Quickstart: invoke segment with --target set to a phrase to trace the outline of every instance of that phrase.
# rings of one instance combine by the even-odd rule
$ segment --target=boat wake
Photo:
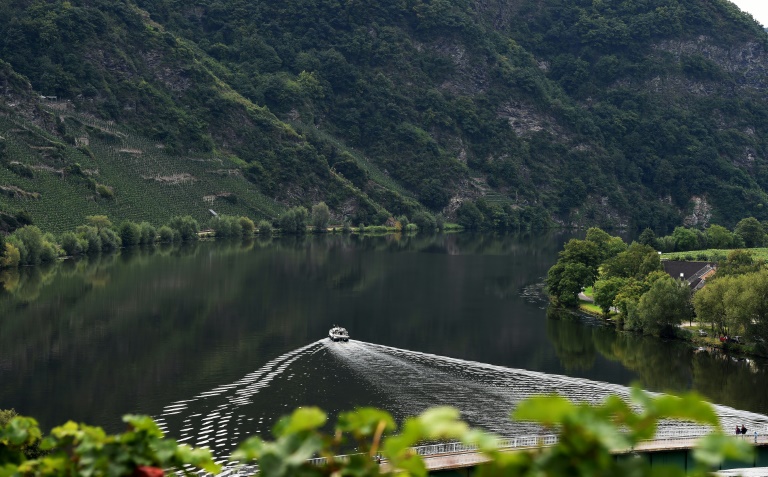
[[[574,401],[596,403],[613,394],[628,396],[629,389],[625,386],[504,367],[411,351],[354,340],[339,342],[324,339],[279,356],[236,382],[219,386],[189,399],[170,403],[156,419],[171,437],[195,446],[208,446],[214,453],[217,460],[223,462],[239,442],[251,435],[265,435],[277,419],[299,406],[315,405],[327,410],[333,423],[333,413],[359,406],[374,406],[389,410],[398,421],[434,406],[447,405],[459,408],[463,419],[472,425],[506,436],[538,434],[541,430],[534,424],[510,421],[509,415],[519,402],[533,395],[558,393]],[[750,429],[766,430],[768,417],[723,406],[714,406],[725,430],[744,424]],[[690,423],[668,422],[660,426],[695,430],[696,426]]]

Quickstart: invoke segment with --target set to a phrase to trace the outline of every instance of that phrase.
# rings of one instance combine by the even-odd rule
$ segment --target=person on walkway
[[[741,432],[742,436],[745,436],[747,431],[747,428],[742,424],[741,428]]]
[[[757,443],[758,435],[757,431],[754,431],[754,443]]]
[[[739,426],[737,425],[735,429],[735,432],[737,436],[740,435],[741,431]]]

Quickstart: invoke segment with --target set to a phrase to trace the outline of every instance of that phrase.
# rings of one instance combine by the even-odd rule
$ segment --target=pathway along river
[[[250,434],[266,435],[278,417],[301,405],[319,405],[332,415],[359,405],[381,406],[401,418],[437,404],[455,405],[470,423],[504,434],[527,434],[536,430],[507,420],[508,412],[520,399],[535,393],[557,391],[574,399],[595,400],[609,393],[623,393],[632,381],[652,391],[698,390],[714,403],[727,426],[743,423],[753,429],[766,429],[768,364],[694,352],[686,344],[617,333],[593,320],[572,317],[548,318],[540,283],[569,235],[498,237],[462,235],[430,237],[306,237],[247,243],[203,243],[184,248],[141,251],[1,275],[5,291],[0,296],[0,406],[37,417],[46,429],[70,419],[100,425],[113,432],[121,429],[120,416],[128,412],[155,415],[172,436],[194,445],[209,445],[221,456]],[[354,338],[348,343],[332,343],[323,338],[334,322],[346,327]]]

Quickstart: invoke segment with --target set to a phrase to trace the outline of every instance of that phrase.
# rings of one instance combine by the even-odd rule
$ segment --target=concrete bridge
[[[689,430],[679,430],[672,429],[659,432],[654,439],[642,442],[633,449],[621,449],[614,452],[617,459],[626,458],[639,458],[646,459],[652,467],[656,465],[673,465],[686,470],[694,466],[692,451],[701,435],[695,435]],[[471,476],[475,467],[489,460],[475,448],[458,443],[449,443],[415,447],[414,451],[421,455],[430,474],[444,476]],[[719,470],[754,467],[768,467],[768,433],[752,434],[742,436],[733,435],[732,439],[744,439],[756,446],[755,460],[751,463],[739,462],[724,462]],[[545,435],[502,439],[499,446],[502,451],[514,451],[531,450],[556,444],[558,439],[556,435]]]

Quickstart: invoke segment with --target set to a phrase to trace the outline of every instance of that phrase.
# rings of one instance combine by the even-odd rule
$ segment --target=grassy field
[[[732,249],[709,249],[705,250],[682,252],[663,253],[660,257],[664,260],[704,261],[717,261],[726,258],[729,253],[733,251]],[[752,249],[747,249],[755,259],[760,259],[768,261],[768,248],[750,248]]]

